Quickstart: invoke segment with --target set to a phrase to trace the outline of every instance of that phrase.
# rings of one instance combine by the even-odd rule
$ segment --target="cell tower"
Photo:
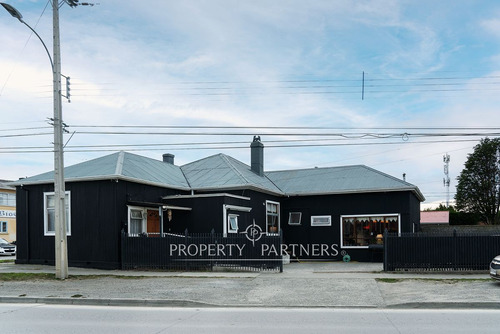
[[[447,153],[443,156],[444,168],[444,172],[445,176],[443,179],[443,184],[446,188],[446,207],[449,207],[449,192],[450,184],[449,171],[449,167],[450,157],[448,153]]]

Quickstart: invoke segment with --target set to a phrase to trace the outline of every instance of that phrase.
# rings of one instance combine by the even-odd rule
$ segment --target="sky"
[[[181,165],[222,152],[250,165],[250,142],[258,134],[265,146],[265,171],[353,165],[365,165],[417,185],[426,199],[421,208],[445,204],[448,192],[443,184],[444,168],[443,156],[449,154],[450,201],[456,192],[456,179],[462,170],[467,157],[482,138],[500,136],[500,2],[475,0],[435,1],[260,0],[244,1],[216,0],[155,1],[103,0],[95,5],[71,7],[62,2],[59,12],[61,44],[62,74],[70,78],[70,102],[63,98],[63,120],[66,125],[64,162],[68,166],[122,150],[161,160],[164,153],[175,154],[175,164]],[[13,180],[53,170],[53,129],[48,119],[53,117],[52,74],[49,58],[42,44],[30,30],[0,7],[0,179]],[[25,22],[35,29],[52,54],[52,4],[43,0],[1,0],[15,7],[22,15]],[[65,78],[62,94],[66,95]]]

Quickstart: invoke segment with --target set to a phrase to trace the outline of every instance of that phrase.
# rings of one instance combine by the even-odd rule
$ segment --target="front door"
[[[160,235],[160,219],[158,210],[147,210],[147,230],[148,236],[153,237],[159,237]]]

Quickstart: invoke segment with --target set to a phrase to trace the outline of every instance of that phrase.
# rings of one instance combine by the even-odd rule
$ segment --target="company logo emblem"
[[[252,245],[255,246],[255,242],[259,240],[265,232],[263,232],[260,226],[255,224],[255,220],[251,226],[250,224],[242,234],[245,234],[247,239],[252,242]]]

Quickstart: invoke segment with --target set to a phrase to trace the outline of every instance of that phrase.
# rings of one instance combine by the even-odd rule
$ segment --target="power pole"
[[[449,167],[450,157],[448,153],[447,153],[443,156],[444,168],[444,172],[445,176],[443,179],[443,184],[446,188],[446,207],[449,207],[449,192],[450,184],[449,171]]]
[[[67,250],[66,215],[64,169],[63,138],[62,104],[61,89],[61,65],[60,44],[59,21],[59,1],[52,0],[53,14],[53,60],[54,64],[53,73],[53,88],[54,110],[53,122],[54,130],[54,189],[55,211],[55,256],[56,278],[60,279],[64,279],[68,278],[68,259]]]
[[[79,3],[79,0],[52,0],[53,16],[53,59],[43,40],[35,30],[22,19],[21,13],[11,5],[1,2],[0,5],[6,9],[11,15],[25,25],[37,36],[44,47],[51,63],[53,74],[53,91],[54,113],[52,120],[54,128],[54,203],[55,252],[56,278],[65,279],[68,277],[68,268],[66,216],[65,189],[64,177],[63,140],[64,124],[62,120],[62,106],[61,73],[60,41],[59,24],[59,7],[63,2],[67,3],[70,7],[75,7],[79,5],[90,6],[95,6],[91,3]],[[70,103],[70,87],[69,77],[64,76],[66,79],[66,97]]]
[[[59,15],[59,8],[60,2],[57,0],[52,0],[53,16],[53,76],[54,114],[53,118],[54,134],[54,188],[55,210],[55,254],[56,278],[60,279],[64,279],[68,278],[68,268],[66,208],[65,197],[64,164],[63,140],[64,124],[62,118],[62,114],[61,65],[60,42]],[[79,0],[63,0],[71,7],[75,7],[79,5],[93,6],[93,4],[87,3],[79,3]],[[70,101],[69,86],[69,77],[65,76],[67,88],[66,98]]]

